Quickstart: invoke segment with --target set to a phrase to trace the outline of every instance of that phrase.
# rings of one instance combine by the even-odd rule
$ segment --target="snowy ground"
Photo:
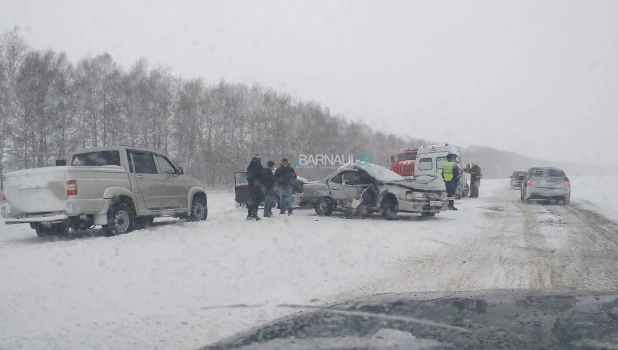
[[[0,226],[0,349],[89,349],[93,348],[176,349],[195,348],[298,310],[290,305],[318,305],[362,294],[388,292],[438,290],[469,290],[493,288],[563,288],[587,290],[606,290],[618,287],[617,238],[608,227],[614,224],[599,216],[594,220],[581,204],[596,198],[592,193],[588,198],[579,189],[594,182],[585,180],[573,183],[574,203],[571,207],[520,204],[517,192],[509,189],[507,180],[484,181],[480,199],[464,199],[458,203],[460,211],[443,213],[432,219],[404,214],[396,221],[384,221],[378,216],[362,220],[315,216],[313,211],[298,211],[291,217],[278,215],[258,222],[246,222],[244,209],[235,208],[232,193],[218,192],[209,194],[209,220],[200,223],[162,222],[154,227],[111,238],[87,236],[70,240],[46,240],[38,238],[28,226]]]
[[[583,176],[571,178],[572,188],[572,197],[576,202],[589,209],[599,211],[612,220],[618,221],[618,176]]]

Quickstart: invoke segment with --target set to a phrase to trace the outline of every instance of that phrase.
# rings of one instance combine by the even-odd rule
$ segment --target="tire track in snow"
[[[564,287],[578,290],[615,291],[618,287],[618,225],[600,214],[583,208],[575,204],[567,206],[553,206],[548,210],[566,222],[564,235],[566,244],[560,249],[556,255],[560,260],[562,270],[568,278],[564,283]]]
[[[495,192],[486,202],[467,200],[467,204],[491,204],[480,208],[472,208],[468,214],[480,214],[477,221],[468,220],[476,226],[469,239],[455,245],[448,245],[438,252],[427,256],[410,256],[379,280],[366,284],[344,295],[354,295],[424,291],[452,291],[519,288],[532,289],[615,291],[618,286],[618,225],[599,214],[585,210],[576,205],[567,206],[530,204],[523,203],[515,192],[506,188]]]

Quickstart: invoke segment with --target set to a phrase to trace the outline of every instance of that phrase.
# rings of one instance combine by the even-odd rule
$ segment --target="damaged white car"
[[[398,212],[413,213],[419,213],[423,216],[432,216],[441,211],[447,209],[448,202],[444,183],[442,179],[434,175],[425,175],[412,178],[405,178],[386,168],[373,164],[365,165],[345,165],[319,182],[313,182],[304,185],[304,191],[303,200],[314,207],[317,214],[321,216],[329,216],[334,211],[346,212],[351,215],[364,216],[377,212],[389,219],[395,218]]]

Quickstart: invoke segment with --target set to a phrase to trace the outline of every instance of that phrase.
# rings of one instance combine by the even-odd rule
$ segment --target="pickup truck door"
[[[163,182],[163,176],[158,173],[153,153],[144,151],[132,150],[127,150],[129,165],[130,176],[133,183],[137,184],[137,188],[133,188],[133,193],[137,196],[141,195],[145,203],[145,207],[149,209],[156,209],[162,207],[165,194],[162,186]]]
[[[165,197],[162,200],[162,208],[188,208],[188,184],[185,180],[183,175],[179,175],[178,170],[167,158],[161,155],[154,154],[155,162],[157,166],[159,174],[161,174],[163,183],[162,188]]]

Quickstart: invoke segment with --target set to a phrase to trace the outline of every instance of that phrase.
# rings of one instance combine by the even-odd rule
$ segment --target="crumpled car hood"
[[[403,180],[386,182],[385,184],[390,185],[395,185],[410,189],[416,190],[427,191],[446,191],[444,181],[440,177],[432,175],[423,175],[417,177],[411,178],[407,178]]]

